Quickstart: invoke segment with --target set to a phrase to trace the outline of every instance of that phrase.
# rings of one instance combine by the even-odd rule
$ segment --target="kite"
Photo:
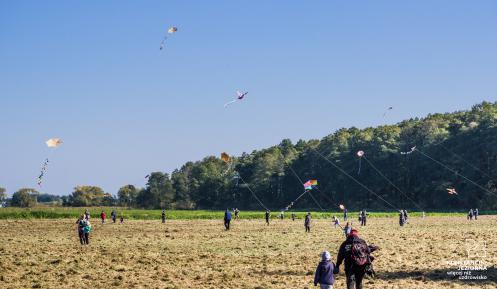
[[[145,179],[147,179],[151,176],[149,175],[147,175],[146,174]]]
[[[393,107],[391,106],[389,107],[388,108],[384,113],[383,116],[384,117],[387,115],[388,111],[394,110],[393,109]]]
[[[342,204],[340,204],[339,207],[341,210],[345,210],[345,206]]]
[[[238,101],[240,101],[244,99],[244,97],[249,93],[247,92],[243,92],[243,93],[239,91],[237,91],[236,94],[237,95],[236,98],[229,102],[224,105],[224,108],[226,108],[230,105]]]
[[[57,138],[52,138],[50,139],[45,142],[48,147],[51,148],[56,148],[62,144],[63,143],[61,139]]]
[[[318,184],[318,181],[316,180],[308,180],[307,182],[303,184],[306,191],[307,190],[311,190],[316,188]]]
[[[229,164],[231,162],[231,158],[227,153],[223,152],[222,154],[221,152],[221,160],[225,162],[227,164]]]
[[[416,146],[412,147],[409,151],[405,152],[401,152],[401,155],[407,155],[411,154],[416,150]]]
[[[445,189],[448,191],[448,194],[452,195],[456,194],[454,195],[458,195],[458,194],[455,189],[456,188],[449,188]]]
[[[48,168],[49,160],[47,157],[43,163],[40,174],[38,177],[37,182],[38,186],[42,187],[41,186],[43,181],[43,178]],[[63,142],[60,138],[51,138],[45,142],[48,148],[52,148],[55,149],[59,147]]]
[[[161,42],[160,46],[160,50],[163,50],[165,46],[165,42],[168,38],[168,35],[176,33],[178,31],[177,27],[170,27],[167,31],[167,32],[162,41]]]
[[[356,153],[359,158],[359,164],[358,175],[360,174],[361,170],[362,162],[362,158],[364,155],[365,154],[364,151],[360,150]]]

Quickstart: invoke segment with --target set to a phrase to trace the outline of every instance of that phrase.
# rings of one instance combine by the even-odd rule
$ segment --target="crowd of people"
[[[321,289],[332,289],[335,279],[334,275],[339,273],[342,262],[346,278],[347,289],[362,289],[362,281],[365,275],[374,276],[373,262],[374,257],[370,254],[379,248],[375,246],[366,244],[368,243],[359,237],[357,229],[353,228],[352,222],[348,221],[348,212],[345,208],[343,214],[345,225],[342,229],[338,216],[332,216],[332,226],[341,228],[345,236],[345,241],[341,244],[337,253],[336,263],[332,262],[332,257],[329,251],[322,252],[321,259],[315,271],[314,282],[316,286],[319,284]],[[84,214],[79,217],[77,221],[78,234],[81,245],[89,245],[92,228],[90,221],[90,214],[89,210],[85,210]],[[230,226],[232,219],[232,214],[231,210],[226,209],[224,213],[224,226],[226,231],[230,230]],[[312,222],[311,212],[305,213],[304,222],[305,233],[310,233]],[[361,226],[366,226],[369,213],[364,209],[358,213],[358,219]],[[399,225],[403,226],[408,223],[408,214],[407,210],[403,209],[399,211]],[[468,220],[477,220],[479,213],[478,208],[470,209],[467,216]],[[270,225],[271,213],[267,209],[264,215],[266,225]],[[240,210],[233,208],[233,214],[235,219],[240,219]],[[110,215],[113,223],[116,223],[117,213],[113,209]],[[103,210],[100,215],[101,223],[105,224],[107,216]],[[166,210],[162,210],[161,217],[162,223],[166,223]],[[297,215],[292,213],[291,218],[293,222],[297,219]],[[124,218],[121,214],[120,223],[124,224]],[[283,212],[281,212],[277,218],[283,219]],[[423,211],[423,218],[426,216]]]

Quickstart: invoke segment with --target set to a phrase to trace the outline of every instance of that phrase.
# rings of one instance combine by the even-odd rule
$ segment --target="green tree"
[[[73,206],[97,206],[102,205],[105,194],[103,190],[99,187],[95,186],[77,186],[69,197],[69,203]]]
[[[135,186],[131,185],[128,185],[121,187],[118,192],[118,200],[120,205],[127,206],[131,207],[132,206],[136,204],[136,200],[138,193],[138,191]]]
[[[0,187],[0,202],[4,202],[7,198],[6,189],[2,187]]]
[[[29,188],[22,188],[14,193],[12,197],[11,205],[17,207],[34,207],[37,203],[37,197],[38,193],[35,189]]]

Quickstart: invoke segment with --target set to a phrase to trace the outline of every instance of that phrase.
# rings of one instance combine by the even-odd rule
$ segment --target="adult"
[[[348,210],[346,207],[343,211],[343,217],[344,221],[347,221],[348,219]]]
[[[476,221],[479,215],[479,211],[477,207],[474,211],[474,217]]]
[[[85,225],[83,229],[84,237],[84,243],[87,245],[89,245],[90,233],[92,229],[89,219],[88,218],[85,222]]]
[[[305,217],[304,223],[305,229],[306,232],[310,232],[311,224],[311,214],[309,211]]]
[[[113,211],[112,209],[111,216],[113,223],[116,223],[117,214],[114,209]]]
[[[366,226],[367,219],[367,215],[368,215],[365,209],[361,211],[360,216],[361,226]]]
[[[88,209],[86,209],[84,215],[86,220],[89,220],[90,218],[90,213]]]
[[[81,245],[83,245],[85,244],[84,233],[83,228],[84,228],[86,224],[86,220],[84,214],[82,214],[78,219],[76,223],[77,225],[78,234]]]
[[[372,265],[373,258],[370,253],[378,249],[377,247],[368,245],[365,241],[358,236],[358,232],[356,229],[352,229],[348,237],[341,245],[338,253],[336,265],[337,269],[335,270],[338,272],[340,266],[344,261],[347,289],[363,289],[362,281],[366,273],[373,274]]]
[[[239,219],[239,214],[240,212],[238,208],[236,208],[234,209],[235,219]]]
[[[269,225],[270,215],[270,211],[268,210],[266,210],[265,215],[265,220],[267,225]]]
[[[405,216],[403,211],[401,209],[399,212],[399,224],[400,226],[404,226],[405,222]]]
[[[467,219],[470,220],[472,220],[474,215],[473,209],[470,209],[468,213]]]
[[[296,217],[296,214],[294,213],[291,214],[292,221],[295,221]]]
[[[408,223],[408,215],[407,210],[404,209],[403,212],[404,218],[404,222],[407,223]]]
[[[231,213],[229,210],[230,209],[226,209],[224,216],[224,220],[225,230],[230,230],[230,223],[232,218]]]
[[[162,211],[161,217],[162,221],[162,223],[165,223],[166,219],[166,213],[164,208]]]

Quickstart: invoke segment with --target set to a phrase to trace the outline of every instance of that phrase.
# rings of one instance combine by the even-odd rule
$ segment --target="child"
[[[120,224],[123,224],[124,222],[124,218],[122,215],[120,218]]]
[[[344,230],[345,237],[347,238],[349,235],[352,229],[352,224],[348,222],[347,221],[346,225],[343,230]]]
[[[335,264],[331,261],[331,257],[330,252],[326,251],[321,254],[321,261],[318,265],[315,275],[314,282],[315,287],[319,283],[321,289],[333,289],[334,278]]]
[[[101,218],[102,224],[104,224],[106,219],[106,215],[104,211],[102,211],[101,214]]]
[[[335,216],[333,216],[333,223],[335,228],[338,226],[340,226],[340,222],[338,218]]]

